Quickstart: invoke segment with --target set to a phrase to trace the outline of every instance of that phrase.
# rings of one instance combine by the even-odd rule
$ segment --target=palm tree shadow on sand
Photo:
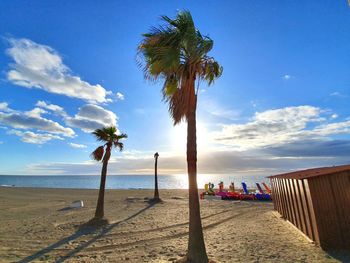
[[[72,241],[82,236],[91,234],[98,233],[97,235],[73,249],[65,255],[61,257],[54,262],[58,263],[63,262],[70,258],[90,245],[102,237],[116,227],[122,223],[126,222],[134,218],[152,207],[158,203],[156,202],[148,202],[148,206],[147,206],[136,213],[123,220],[101,227],[93,227],[87,224],[83,224],[75,233],[37,252],[17,262],[22,263],[29,262],[39,258],[43,257],[47,254],[55,249]]]

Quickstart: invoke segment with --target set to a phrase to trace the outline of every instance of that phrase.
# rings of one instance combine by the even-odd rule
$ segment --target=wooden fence
[[[350,248],[350,170],[331,174],[325,174],[296,179],[295,176],[282,175],[272,176],[270,178],[272,188],[274,207],[282,216],[293,224],[301,231],[311,239],[325,249],[332,248]]]

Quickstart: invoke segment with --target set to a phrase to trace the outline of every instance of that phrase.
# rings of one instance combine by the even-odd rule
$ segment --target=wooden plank
[[[331,188],[332,194],[334,200],[333,204],[333,208],[334,212],[333,213],[336,217],[334,220],[338,231],[337,240],[334,238],[331,239],[334,244],[333,248],[349,248],[350,246],[349,242],[350,236],[350,215],[349,217],[350,202],[346,196],[350,191],[350,186],[349,182],[346,177],[346,174],[340,173],[338,174],[330,175],[326,177]]]
[[[297,227],[301,230],[302,229],[301,224],[300,216],[299,211],[299,207],[298,207],[296,194],[294,188],[293,179],[288,179],[288,181],[292,197],[293,204],[294,208],[294,211],[296,219],[296,223]]]
[[[305,193],[306,198],[311,220],[310,222],[312,226],[314,240],[319,246],[320,244],[320,240],[318,230],[318,226],[317,222],[312,198],[309,186],[309,180],[307,179],[303,179],[303,181]]]
[[[289,184],[289,180],[287,178],[285,181],[286,188],[288,195],[289,201],[289,205],[292,217],[293,223],[293,224],[297,226],[297,221],[296,217],[295,208],[293,203],[293,199],[291,191]]]
[[[284,219],[285,217],[283,209],[282,200],[281,192],[280,190],[277,182],[279,179],[274,178],[274,186],[276,190],[276,197],[278,201],[278,206],[279,212],[283,217]]]
[[[319,178],[310,178],[308,181],[312,199],[312,201],[314,209],[315,217],[317,221],[317,226],[319,237],[320,242],[319,245],[324,248],[325,244],[324,241],[327,236],[324,225],[324,216],[322,210],[321,204],[322,202],[322,206],[326,206],[327,204],[326,205],[327,199],[323,200],[323,197],[320,198],[319,188],[321,187],[320,184],[320,180],[314,180]],[[328,195],[330,195],[330,192],[328,188]]]
[[[305,220],[306,222],[304,208],[301,199],[301,195],[299,187],[298,180],[296,179],[292,179],[293,185],[294,183],[294,188],[296,195],[297,202],[299,211],[301,225],[301,229],[304,234],[307,234],[306,225]]]
[[[320,241],[320,244],[323,249],[327,249],[339,246],[338,241],[340,240],[339,236],[341,235],[339,227],[337,224],[337,217],[338,219],[337,210],[335,207],[334,193],[331,185],[328,180],[328,175],[313,178],[309,180],[309,185],[312,196],[313,203],[316,217],[318,224],[318,229]]]
[[[273,177],[273,181],[274,193],[273,198],[276,199],[277,208],[279,212],[280,215],[284,218],[286,217],[283,214],[283,212],[281,198],[281,194],[277,184],[278,179],[274,178]]]
[[[281,179],[274,178],[274,186],[276,190],[276,197],[278,201],[278,210],[279,212],[283,218],[286,218],[286,215],[285,215],[282,203],[282,199],[281,190],[279,186],[279,180]]]
[[[291,215],[291,221],[294,225],[298,225],[297,224],[293,202],[288,179],[283,179],[285,188],[287,195],[288,207],[290,211]]]
[[[335,192],[335,200],[338,211],[339,218],[338,219],[338,223],[341,229],[342,239],[342,243],[345,245],[341,248],[350,249],[350,192],[350,172],[342,172],[344,173],[339,173],[335,179],[332,183],[333,188]]]
[[[324,230],[327,234],[327,247],[332,248],[338,248],[342,247],[342,235],[341,226],[339,220],[340,216],[339,211],[339,203],[337,200],[338,193],[336,193],[336,189],[333,188],[333,182],[337,180],[337,174],[330,174],[332,175],[327,175],[317,178],[322,184],[323,189],[327,189],[325,188],[328,187],[328,194],[323,196],[326,201],[326,205],[323,205],[322,210],[321,210],[324,216],[323,221]]]
[[[291,204],[288,190],[287,185],[287,181],[286,179],[282,179],[281,181],[283,189],[285,202],[287,211],[288,211],[288,217],[290,222],[294,224],[294,220],[293,215]]]
[[[305,190],[303,182],[303,180],[298,180],[300,195],[302,204],[304,211],[305,218],[306,234],[310,239],[314,240],[314,238],[312,228],[310,215],[309,208],[307,204],[306,196],[305,194]]]
[[[286,194],[284,187],[284,179],[278,179],[280,191],[281,193],[281,197],[282,205],[284,213],[284,218],[288,219],[286,220],[291,220],[288,208],[288,204]]]
[[[283,190],[285,194],[285,198],[286,208],[289,215],[289,221],[293,223],[294,225],[295,221],[293,215],[292,203],[290,197],[287,185],[287,179],[283,179]]]
[[[277,190],[274,184],[275,179],[274,178],[270,178],[270,182],[272,190],[271,194],[274,206],[274,210],[278,211],[279,212],[280,212],[279,205],[278,195]]]

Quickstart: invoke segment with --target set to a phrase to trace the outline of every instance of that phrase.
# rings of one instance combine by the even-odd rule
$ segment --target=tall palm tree
[[[103,165],[102,166],[100,186],[97,204],[94,219],[96,220],[100,220],[104,218],[104,199],[107,170],[108,163],[111,155],[111,148],[115,147],[122,151],[124,146],[120,140],[127,138],[127,134],[123,134],[117,135],[117,129],[114,125],[109,127],[105,127],[101,129],[97,129],[92,133],[98,141],[104,142],[105,143],[94,150],[91,154],[92,158],[97,161],[102,161]]]
[[[141,57],[140,64],[144,69],[145,78],[155,81],[159,79],[165,80],[162,90],[164,96],[164,100],[169,104],[169,112],[174,122],[174,126],[183,120],[187,121],[187,164],[189,184],[189,236],[187,256],[187,262],[198,262],[203,263],[208,262],[204,241],[200,213],[200,208],[197,184],[197,156],[196,133],[196,113],[198,89],[200,81],[206,81],[209,85],[222,74],[223,68],[211,57],[207,55],[213,46],[213,40],[207,36],[203,36],[195,27],[191,14],[187,11],[180,11],[174,20],[164,15],[162,18],[164,25],[152,28],[149,33],[143,35],[144,38],[138,48],[139,53]],[[198,87],[194,86],[197,79]]]
[[[152,198],[156,201],[159,201],[160,200],[159,195],[158,185],[157,170],[157,163],[159,155],[157,151],[154,155],[155,161],[155,183],[154,198]]]

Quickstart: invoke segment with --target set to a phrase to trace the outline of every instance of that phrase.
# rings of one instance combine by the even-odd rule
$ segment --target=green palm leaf
[[[211,57],[207,55],[211,50],[213,46],[213,40],[207,36],[203,36],[195,27],[191,14],[187,11],[180,11],[175,19],[164,16],[160,17],[165,24],[158,27],[151,28],[150,32],[143,35],[144,38],[138,48],[138,52],[141,56],[141,60],[138,64],[143,67],[144,74],[146,79],[153,80],[163,79],[164,83],[162,91],[164,99],[169,105],[169,111],[173,119],[175,124],[188,117],[188,112],[191,107],[196,104],[196,92],[194,89],[194,83],[196,79],[206,81],[209,86],[222,74],[223,68]]]
[[[119,141],[128,137],[126,133],[117,134],[117,128],[114,126],[108,126],[110,127],[106,127],[99,129],[94,130],[92,133],[98,141],[105,142],[104,146],[103,146],[100,146],[93,152],[91,154],[92,159],[99,161],[103,160],[104,156],[104,147],[105,146],[110,147],[113,146],[117,148],[121,151],[123,150],[124,145]]]

